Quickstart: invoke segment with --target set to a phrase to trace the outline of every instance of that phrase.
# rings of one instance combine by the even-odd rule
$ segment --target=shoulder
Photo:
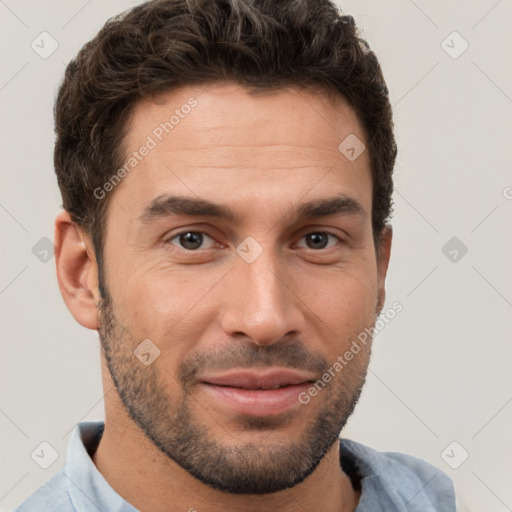
[[[420,510],[424,512],[451,512],[456,510],[455,499],[455,490],[451,479],[440,469],[425,461],[410,455],[394,452],[381,452],[357,442],[345,439],[340,439],[340,457],[350,460],[352,465],[357,469],[361,480],[362,492],[360,504],[366,504],[368,510]],[[376,508],[373,504],[388,504],[383,508]]]
[[[43,485],[37,489],[22,503],[12,512],[75,512],[68,493],[67,480],[67,476],[64,469],[62,469]]]

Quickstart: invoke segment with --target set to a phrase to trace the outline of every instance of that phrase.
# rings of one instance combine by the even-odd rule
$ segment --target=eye
[[[181,248],[190,251],[195,251],[200,248],[203,242],[205,237],[213,241],[214,242],[211,247],[215,246],[215,242],[213,238],[201,231],[184,231],[177,234],[167,240],[166,243],[170,243],[174,245],[173,241],[177,239],[179,244],[181,244]]]
[[[187,251],[197,251],[200,249],[206,249],[215,247],[216,241],[204,232],[200,231],[194,231],[188,230],[174,235],[174,236],[166,240],[165,243],[170,243]],[[342,241],[339,237],[331,233],[319,231],[309,233],[301,238],[301,240],[306,240],[306,248],[315,250],[328,249],[336,245],[337,243]],[[210,246],[208,247],[202,247],[205,241],[205,237],[211,241]],[[333,242],[329,247],[329,236]],[[303,245],[297,244],[298,247],[304,247]]]
[[[302,239],[306,239],[309,246],[306,248],[313,249],[324,249],[329,248],[333,246],[338,242],[343,242],[340,238],[333,234],[325,232],[312,232],[302,237]],[[328,243],[328,237],[332,237],[335,241],[335,243],[329,247],[326,247]]]

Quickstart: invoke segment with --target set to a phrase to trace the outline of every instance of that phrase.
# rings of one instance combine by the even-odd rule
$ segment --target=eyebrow
[[[142,223],[147,223],[170,216],[214,217],[234,222],[239,218],[236,212],[226,205],[217,204],[204,199],[164,194],[153,199],[138,218]],[[360,202],[344,193],[333,197],[315,200],[299,204],[294,213],[294,217],[297,221],[326,216],[341,215],[360,216],[363,220],[366,216],[366,211]]]

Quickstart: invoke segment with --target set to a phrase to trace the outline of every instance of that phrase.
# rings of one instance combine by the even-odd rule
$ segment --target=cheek
[[[316,313],[329,318],[354,317],[355,321],[373,317],[377,303],[377,295],[378,289],[376,276],[372,273],[371,269],[339,268],[327,274],[310,274],[301,278],[297,285],[299,297]]]
[[[182,269],[162,269],[158,268],[146,269],[141,267],[117,287],[117,294],[114,298],[117,310],[138,337],[149,338],[163,348],[177,345],[182,336],[189,339],[191,332],[200,328],[199,308],[218,279],[213,275],[202,274],[187,272]]]
[[[374,323],[377,304],[377,282],[367,274],[343,271],[339,271],[328,279],[304,279],[301,284],[300,296],[305,304],[305,314],[308,318],[308,322],[316,330],[321,330],[323,340],[333,340],[330,344],[333,358],[342,353],[359,334]]]

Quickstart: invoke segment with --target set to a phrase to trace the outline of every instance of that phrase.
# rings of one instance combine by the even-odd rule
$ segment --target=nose
[[[301,307],[303,302],[294,289],[294,281],[287,271],[280,270],[276,259],[270,254],[270,250],[266,249],[255,261],[248,263],[242,259],[238,260],[228,277],[230,281],[227,287],[221,321],[223,331],[229,336],[235,338],[247,338],[259,345],[270,345],[288,336],[298,336],[302,334],[305,322]]]

